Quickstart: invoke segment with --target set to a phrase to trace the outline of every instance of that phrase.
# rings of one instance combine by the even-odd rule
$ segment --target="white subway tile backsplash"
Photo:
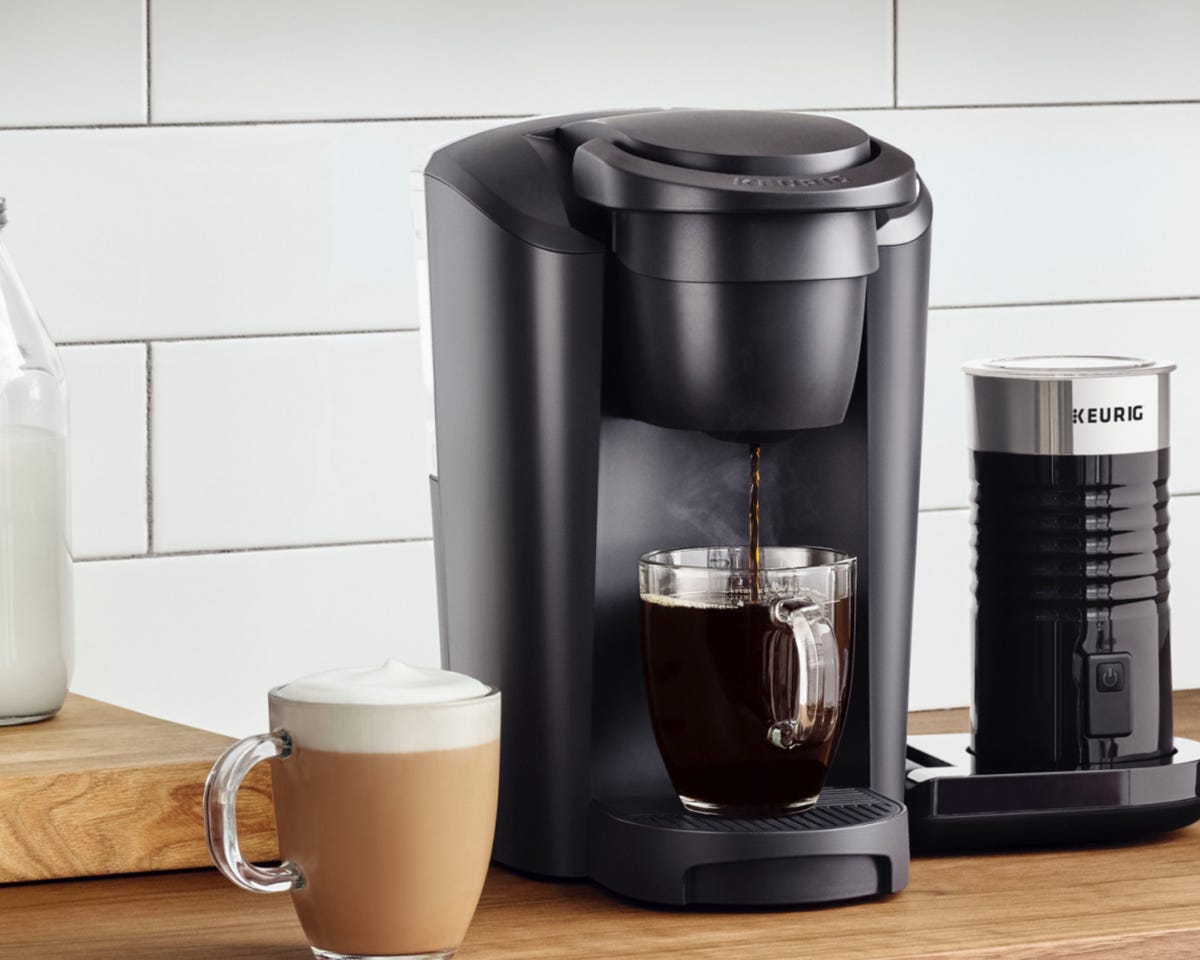
[[[764,0],[745,10],[705,3],[612,0],[601,7],[576,7],[549,0],[524,0],[487,4],[390,3],[385,0],[206,0],[152,0],[153,118],[160,122],[223,120],[513,115],[641,106],[798,107],[822,104],[843,107],[892,104],[892,12],[890,0],[842,0],[834,14],[819,0]]]
[[[154,548],[159,552],[329,543],[426,537],[431,533],[423,392],[417,334],[400,333],[160,343],[153,344],[153,450]]]
[[[843,118],[912,154],[934,200],[931,301],[935,306],[1200,296],[1200,234],[1195,225],[1200,203],[1200,105],[1182,105],[1014,109],[851,112]]]
[[[147,121],[145,0],[5,0],[0,9],[0,37],[4,43],[0,61],[0,126],[47,126],[73,124],[140,123]]]
[[[76,559],[141,554],[147,549],[146,427],[147,423],[146,346],[136,344],[61,348],[61,356],[66,369],[70,403],[72,546]]]
[[[918,551],[910,684],[910,709],[930,709],[969,704],[971,696],[972,590],[969,510],[923,512],[919,519]],[[1191,641],[1200,628],[1200,535],[1200,495],[1176,497],[1172,499],[1170,528],[1172,651],[1173,683],[1176,689],[1200,688],[1200,645]]]
[[[308,673],[340,667],[378,663],[393,656],[418,665],[437,666],[439,659],[432,546],[415,543],[94,562],[76,565],[77,665],[72,688],[77,692],[182,723],[239,736],[267,730],[266,696],[269,688]]]
[[[898,89],[900,105],[1134,101],[1200,98],[1200,5],[1191,0],[1020,0],[898,0]]]
[[[9,195],[12,223],[5,233],[52,333],[60,342],[402,328],[416,325],[408,174],[436,144],[489,126],[481,122],[421,122],[178,129],[0,132],[0,180]],[[1189,212],[1200,206],[1200,183],[1190,174],[1200,163],[1200,105],[1184,106],[856,112],[845,117],[914,154],[935,200],[932,302],[959,305],[1200,295],[1200,240]],[[1128,177],[1130,169],[1156,170],[1155,176]]]
[[[910,675],[910,709],[917,710],[961,706],[969,704],[971,687],[971,560],[969,512],[965,510],[922,512],[919,516]]]
[[[7,194],[10,222],[4,233],[32,296],[57,341],[96,341],[407,328],[417,326],[408,177],[437,145],[486,127],[476,121],[279,126],[0,132],[0,192]]]
[[[968,504],[969,489],[968,432],[965,377],[960,370],[964,361],[999,356],[1064,353],[1141,356],[1177,362],[1180,368],[1172,377],[1172,441],[1171,488],[1177,494],[1200,492],[1200,437],[1190,412],[1200,409],[1200,300],[931,311],[929,316],[924,429],[920,501],[923,508],[962,507]]]

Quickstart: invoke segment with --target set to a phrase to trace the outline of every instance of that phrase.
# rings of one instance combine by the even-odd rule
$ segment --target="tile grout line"
[[[368,546],[380,546],[431,542],[433,537],[396,538],[322,543],[298,544],[169,551],[137,554],[124,554],[76,558],[75,563],[91,563],[133,560],[158,560],[195,557],[210,557],[260,553],[289,552],[301,550],[333,549]]]
[[[1200,106],[1200,98],[1175,99],[982,103],[926,104],[903,105],[885,103],[855,106],[822,106],[782,107],[777,109],[805,112],[838,113],[879,111],[900,112],[931,112],[961,110],[977,110],[1091,108],[1153,106]],[[365,124],[508,120],[528,119],[539,115],[531,112],[487,115],[447,115],[230,120],[208,120],[155,122],[148,125],[158,129],[233,127],[238,128],[263,126]],[[147,129],[147,123],[104,123],[98,124],[18,125],[0,126],[0,132],[69,131]]]
[[[420,116],[396,117],[346,117],[234,120],[159,121],[148,125],[158,129],[227,128],[245,128],[295,125],[300,126],[326,125],[453,122],[516,120],[533,118],[538,114],[499,114],[494,115]],[[0,132],[77,131],[121,130],[125,129],[142,130],[147,128],[148,123],[97,123],[91,124],[0,125]]]
[[[154,555],[154,509],[153,454],[153,345],[149,342],[145,342],[146,386],[146,511],[147,555]]]
[[[145,73],[146,95],[145,99],[146,117],[146,125],[151,125],[153,121],[152,117],[151,94],[152,73],[151,50],[151,0],[145,0]]]
[[[288,339],[311,337],[364,336],[407,334],[419,334],[419,329],[414,327],[353,330],[330,330],[291,332],[206,335],[172,337],[155,337],[151,340],[132,338],[104,340],[56,340],[56,347],[84,347],[125,345],[158,343],[165,344],[200,342],[205,343],[231,340]]]
[[[958,311],[962,310],[1070,306],[1153,303],[1194,302],[1200,299],[1200,294],[1195,295],[1161,296],[1103,299],[1075,299],[1040,301],[1021,301],[986,303],[941,304],[928,307],[929,311]]]
[[[419,334],[419,328],[380,328],[382,329],[335,330],[183,336],[177,337],[156,337],[151,340],[131,338],[56,341],[56,345],[63,348],[112,346],[142,344],[148,347],[153,343],[179,344],[247,340],[288,339],[318,337],[395,335],[400,334]],[[1094,306],[1151,303],[1191,303],[1200,301],[1200,294],[1189,295],[1103,299],[1077,299],[1038,301],[1020,301],[984,303],[940,304],[928,307],[930,311],[954,311],[1071,306]]]
[[[899,6],[899,0],[893,0],[892,5],[892,53],[893,57],[892,72],[893,99],[892,108],[898,108],[898,48]]]

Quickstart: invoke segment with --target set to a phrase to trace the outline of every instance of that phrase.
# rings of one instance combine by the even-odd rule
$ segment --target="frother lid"
[[[1169,374],[1176,368],[1173,363],[1137,358],[1091,355],[1046,355],[1009,357],[969,362],[963,366],[968,376],[968,398],[971,411],[971,448],[977,451],[1040,455],[1110,455],[1160,450],[1169,446]]]
[[[1168,373],[1177,368],[1174,363],[1138,358],[1097,355],[1032,355],[972,361],[964,364],[963,369],[969,376],[1027,380],[1073,380],[1081,378],[1102,378],[1150,375]]]

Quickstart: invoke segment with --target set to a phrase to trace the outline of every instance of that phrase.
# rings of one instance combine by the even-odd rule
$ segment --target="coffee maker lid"
[[[846,122],[828,117],[779,112],[740,110],[671,110],[624,117],[619,120],[623,148],[636,155],[678,167],[722,173],[768,176],[816,176],[835,173],[868,161],[871,155],[870,139],[864,131]]]
[[[675,212],[810,211],[815,212],[881,209],[911,203],[919,192],[912,158],[853,125],[834,118],[779,111],[661,110],[576,121],[559,128],[558,138],[575,149],[573,173],[575,190],[588,200],[613,209]]]

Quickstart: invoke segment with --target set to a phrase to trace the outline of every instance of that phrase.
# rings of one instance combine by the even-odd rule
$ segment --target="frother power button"
[[[1086,695],[1087,705],[1087,736],[1095,738],[1107,738],[1127,736],[1132,733],[1132,709],[1129,676],[1132,657],[1128,654],[1106,654],[1087,656],[1087,671],[1089,682]]]
[[[1123,690],[1125,683],[1125,677],[1124,664],[1119,661],[1106,661],[1098,664],[1096,675],[1097,688],[1101,692],[1119,692]]]

